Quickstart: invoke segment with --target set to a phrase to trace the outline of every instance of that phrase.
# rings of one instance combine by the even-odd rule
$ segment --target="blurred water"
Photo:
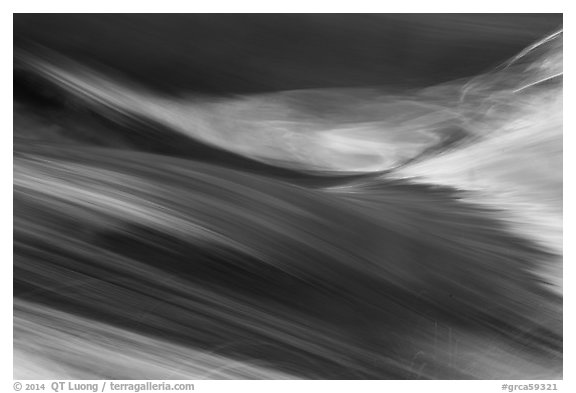
[[[210,81],[211,95],[190,88],[195,78],[175,82],[181,71],[165,74],[167,84],[182,87],[178,93],[140,75],[120,50],[133,41],[130,53],[150,56],[141,73],[156,62],[150,54],[165,41],[171,44],[155,55],[167,61],[175,57],[195,67],[236,52],[217,34],[197,54],[213,51],[190,63],[189,54],[173,53],[187,41],[156,17],[109,16],[126,22],[101,29],[106,18],[82,16],[17,17],[16,80],[14,115],[14,378],[276,379],[291,378],[340,379],[549,379],[562,377],[562,32],[537,38],[519,27],[529,16],[435,16],[373,18],[363,31],[354,16],[337,36],[363,38],[385,22],[383,47],[417,42],[430,31],[435,45],[422,60],[449,73],[425,79],[417,67],[399,72],[403,53],[417,59],[414,46],[393,52],[388,79],[404,82],[380,84],[366,72],[362,83],[348,76],[337,89],[319,78],[319,85],[305,89],[307,81],[263,75],[263,85],[292,87],[238,94],[248,82],[228,85],[235,94],[214,95],[221,86]],[[441,67],[442,50],[476,42],[478,57],[496,38],[504,42],[491,56],[522,44],[526,46],[489,69]],[[223,28],[245,32],[236,41],[241,48],[271,48],[246,30],[248,26],[259,32],[265,19],[249,18]],[[309,19],[303,15],[303,32],[317,29],[317,40],[325,43],[336,17]],[[78,47],[93,28],[104,34],[82,54]],[[392,33],[406,17],[415,29],[402,40]],[[57,23],[63,17],[68,24],[39,38],[41,25]],[[295,46],[298,34],[278,28],[288,36],[274,40]],[[77,37],[63,43],[61,35],[70,28],[79,28]],[[98,44],[121,30],[117,45]],[[358,53],[375,56],[370,40]],[[152,30],[143,39],[133,38],[145,25]],[[554,18],[534,24],[543,30]],[[408,84],[409,73],[420,82]]]

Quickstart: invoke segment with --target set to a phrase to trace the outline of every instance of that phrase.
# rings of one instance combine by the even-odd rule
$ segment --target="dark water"
[[[213,93],[240,93],[330,87],[363,87],[386,86],[398,88],[426,86],[477,75],[513,56],[535,41],[555,31],[562,23],[562,14],[357,14],[351,15],[339,14],[273,14],[213,15],[175,14],[35,15],[15,15],[14,22],[15,43],[22,46],[31,41],[96,66],[109,67],[125,76],[170,91],[187,91]]]
[[[145,379],[553,379],[562,377],[562,50],[561,15],[19,15],[15,15],[14,130],[14,378]]]

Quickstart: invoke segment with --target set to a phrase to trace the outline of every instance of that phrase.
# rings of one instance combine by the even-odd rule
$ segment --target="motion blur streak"
[[[562,379],[562,31],[558,31],[536,42],[500,66],[475,77],[391,93],[382,88],[315,88],[222,97],[163,93],[109,70],[96,69],[39,44],[16,49],[15,70],[34,81],[34,89],[54,106],[46,109],[21,98],[14,105],[14,377],[21,379],[298,379]]]

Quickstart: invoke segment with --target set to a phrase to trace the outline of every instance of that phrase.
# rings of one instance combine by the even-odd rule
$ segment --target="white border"
[[[95,3],[76,1],[11,1],[7,7],[10,11],[2,14],[3,41],[6,54],[1,64],[4,68],[3,121],[1,165],[3,190],[2,194],[2,261],[0,274],[2,278],[2,315],[6,317],[1,325],[2,333],[2,374],[0,391],[13,392],[12,367],[12,212],[12,188],[9,181],[12,177],[12,131],[11,95],[12,89],[11,75],[12,63],[9,59],[13,54],[7,50],[12,44],[12,12],[228,12],[232,13],[269,12],[416,12],[501,12],[506,13],[563,12],[566,26],[564,43],[565,95],[564,143],[566,150],[564,154],[565,177],[564,200],[568,201],[565,212],[565,245],[564,281],[564,312],[564,381],[554,381],[562,392],[576,392],[576,365],[574,354],[576,330],[575,317],[575,291],[570,282],[575,278],[574,237],[573,217],[575,213],[571,201],[575,201],[573,175],[571,169],[576,168],[572,148],[574,144],[574,77],[570,70],[575,70],[573,45],[574,39],[571,28],[576,22],[569,11],[568,1],[481,1],[471,5],[461,1],[421,1],[398,5],[391,2],[355,0],[351,2],[321,1],[291,1],[284,4],[270,4],[273,2],[239,0],[235,1],[211,1],[206,4],[199,2],[165,1],[146,4],[139,2],[99,1]],[[318,389],[346,392],[358,390],[369,392],[393,392],[438,390],[444,392],[500,392],[502,383],[506,382],[517,384],[521,381],[312,381],[197,381],[196,391],[275,392],[287,392]]]

